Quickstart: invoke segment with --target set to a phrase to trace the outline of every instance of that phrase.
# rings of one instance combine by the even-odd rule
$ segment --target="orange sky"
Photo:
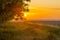
[[[48,8],[33,8],[35,9],[30,9],[30,12],[28,12],[26,18],[29,20],[60,20],[60,10],[56,9]]]
[[[40,2],[38,2],[39,0],[36,0],[34,1],[34,0],[32,1],[32,3],[30,4],[30,12],[26,13],[28,15],[26,16],[27,20],[60,20],[60,8],[59,8],[59,5],[57,5],[59,3],[59,0],[58,1],[55,0],[55,1],[54,0],[49,0],[49,1],[47,0],[44,2],[44,0],[41,1],[41,0],[40,0]],[[53,5],[52,7],[51,5]],[[52,3],[50,4],[50,3]],[[50,1],[50,2],[49,2]],[[40,3],[41,2],[41,3]],[[49,2],[49,3],[48,2]],[[48,3],[48,4],[47,3]],[[42,5],[43,4],[43,5]],[[55,4],[56,4],[56,5]],[[57,5],[57,6],[56,5]]]

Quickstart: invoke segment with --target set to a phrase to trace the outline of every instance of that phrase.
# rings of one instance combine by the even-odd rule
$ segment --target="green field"
[[[60,40],[60,28],[57,28],[43,25],[39,25],[34,23],[26,22],[7,22],[9,23],[1,24],[0,25],[0,40]]]

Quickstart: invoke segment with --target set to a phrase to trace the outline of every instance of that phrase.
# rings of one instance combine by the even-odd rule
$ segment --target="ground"
[[[34,23],[28,22],[6,22],[8,23],[0,24],[0,40],[60,40],[60,28],[57,28],[43,25],[39,25]]]

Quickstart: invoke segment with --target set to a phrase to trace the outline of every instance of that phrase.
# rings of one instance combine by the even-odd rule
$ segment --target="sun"
[[[27,17],[28,16],[28,12],[24,12],[24,17]]]
[[[26,15],[28,14],[24,13],[24,17],[28,16]]]

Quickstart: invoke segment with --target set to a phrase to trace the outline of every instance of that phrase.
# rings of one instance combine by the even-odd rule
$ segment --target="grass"
[[[32,24],[28,22],[14,22],[16,23],[12,22],[7,22],[9,23],[1,24],[0,25],[0,40],[60,40],[60,28],[57,28],[48,26],[33,24],[35,23]]]

